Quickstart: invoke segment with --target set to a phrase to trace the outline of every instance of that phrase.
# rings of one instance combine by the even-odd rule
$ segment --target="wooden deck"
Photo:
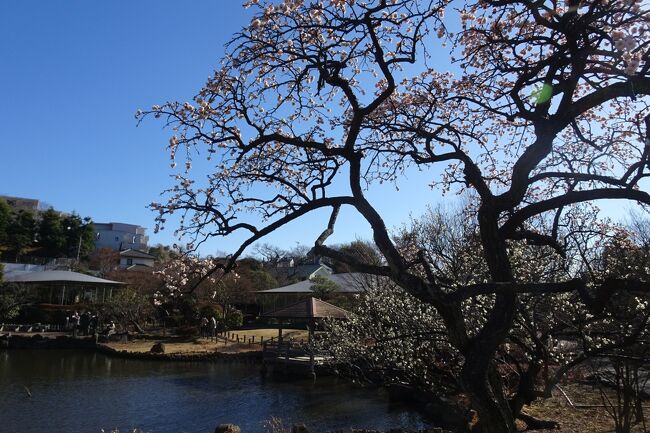
[[[314,353],[310,351],[307,345],[288,341],[279,342],[274,340],[263,343],[263,359],[264,367],[269,366],[280,367],[286,369],[295,369],[315,375],[315,368],[325,366],[329,358],[326,356]]]

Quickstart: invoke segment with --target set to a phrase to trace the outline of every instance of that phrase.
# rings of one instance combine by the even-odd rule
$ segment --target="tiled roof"
[[[9,273],[4,275],[3,281],[7,282],[24,283],[45,283],[50,282],[71,283],[94,284],[125,284],[125,283],[103,279],[80,273],[69,271],[48,270],[48,271]]]
[[[144,264],[134,264],[129,266],[125,269],[130,271],[133,270],[146,270],[151,271],[153,268],[153,266],[151,266]]]
[[[150,259],[154,260],[156,257],[142,251],[132,249],[128,249],[120,252],[120,256],[124,257],[139,258]]]
[[[359,293],[364,291],[365,282],[369,276],[365,274],[359,273],[343,273],[324,276],[328,279],[334,282],[338,286],[337,293]],[[287,294],[312,293],[311,287],[314,283],[310,280],[304,280],[304,281],[273,289],[258,291],[259,294]],[[370,276],[372,278],[378,278],[374,277]]]
[[[318,318],[347,318],[349,313],[345,310],[341,308],[316,298],[311,298],[304,300],[280,309],[273,312],[265,313],[264,317],[281,318],[311,319]]]

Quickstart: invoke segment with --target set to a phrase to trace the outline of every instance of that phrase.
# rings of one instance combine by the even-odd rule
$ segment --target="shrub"
[[[199,318],[205,317],[208,318],[214,317],[218,319],[221,315],[219,308],[213,305],[208,304],[203,306],[199,309]]]
[[[243,313],[239,310],[233,307],[226,308],[225,314],[221,321],[220,320],[223,329],[233,329],[241,327],[243,323]]]
[[[43,309],[36,305],[24,305],[17,316],[16,321],[19,323],[52,323],[53,321],[52,312]]]

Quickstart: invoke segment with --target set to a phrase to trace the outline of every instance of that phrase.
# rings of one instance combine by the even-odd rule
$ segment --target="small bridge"
[[[286,341],[278,341],[273,340],[264,342],[263,347],[263,361],[265,366],[269,365],[280,366],[286,368],[297,368],[315,374],[315,368],[324,365],[328,359],[327,356],[315,354],[310,349],[308,345]]]

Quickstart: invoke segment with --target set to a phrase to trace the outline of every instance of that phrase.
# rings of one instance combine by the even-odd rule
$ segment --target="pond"
[[[421,428],[427,425],[426,420],[413,409],[389,401],[385,392],[379,389],[356,387],[337,377],[319,377],[315,384],[311,379],[281,380],[261,377],[259,365],[238,363],[201,363],[136,360],[110,357],[91,351],[53,350],[0,350],[0,432],[59,433],[98,433],[116,428],[122,433],[131,432],[134,427],[150,433],[212,433],[219,423],[232,423],[240,425],[243,433],[264,432],[264,420],[279,417],[287,426],[293,422],[304,423],[313,431],[322,432],[340,429],[359,428],[385,429],[397,427]]]

